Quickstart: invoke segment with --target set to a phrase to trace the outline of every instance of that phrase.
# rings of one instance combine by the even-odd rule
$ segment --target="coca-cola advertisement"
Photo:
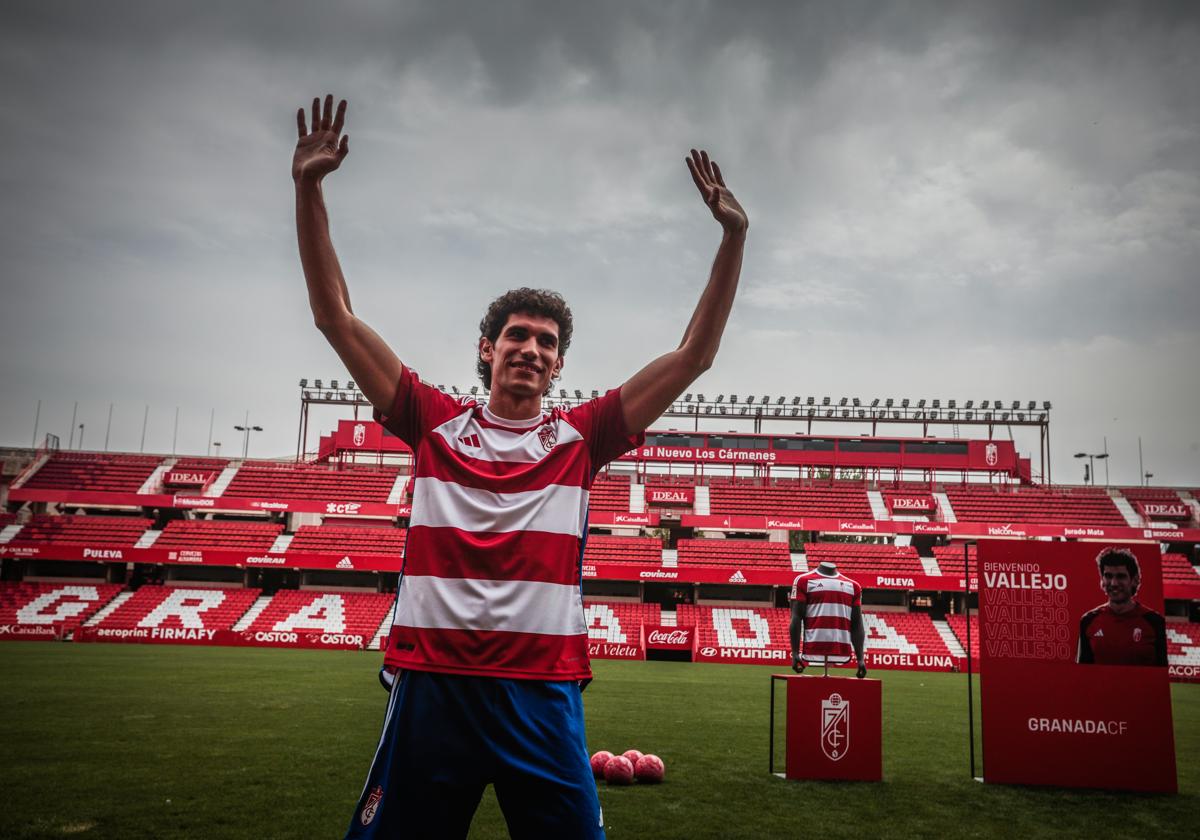
[[[686,650],[692,647],[694,627],[674,627],[658,625],[644,625],[646,649]]]

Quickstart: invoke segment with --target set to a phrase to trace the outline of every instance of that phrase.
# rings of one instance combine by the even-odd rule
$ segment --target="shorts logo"
[[[383,790],[381,786],[376,786],[370,793],[365,803],[360,816],[360,821],[362,825],[366,826],[370,824],[374,818],[383,795]]]
[[[538,431],[538,437],[544,449],[548,452],[552,450],[557,440],[557,432],[554,426],[550,425],[544,425]]]
[[[821,701],[821,746],[825,755],[833,761],[837,761],[844,757],[848,749],[850,731],[849,726],[849,703],[836,693],[832,693],[826,700]]]

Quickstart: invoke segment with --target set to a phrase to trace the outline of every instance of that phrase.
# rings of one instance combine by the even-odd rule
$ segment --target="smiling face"
[[[491,390],[507,392],[519,397],[541,396],[547,392],[552,381],[561,371],[563,360],[559,350],[559,330],[557,322],[550,318],[518,312],[511,314],[494,343],[485,337],[480,337],[479,348],[480,358],[489,366],[491,373]]]
[[[1124,564],[1116,565],[1102,565],[1101,570],[1101,586],[1109,600],[1110,605],[1117,606],[1123,606],[1131,602],[1140,582],[1139,576],[1131,574]]]

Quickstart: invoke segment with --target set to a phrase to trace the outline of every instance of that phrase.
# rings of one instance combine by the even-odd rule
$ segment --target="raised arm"
[[[721,170],[705,151],[692,150],[687,165],[701,196],[723,230],[722,239],[712,266],[709,279],[678,347],[651,362],[622,386],[621,397],[626,426],[631,433],[643,431],[667,409],[691,383],[712,365],[731,309],[739,278],[748,223],[747,215],[725,184]]]
[[[318,98],[313,100],[310,127],[303,108],[297,112],[298,140],[292,162],[292,172],[296,193],[296,222],[300,256],[315,324],[325,336],[367,399],[382,411],[390,411],[403,366],[399,359],[378,334],[354,315],[344,277],[331,238],[322,187],[324,177],[337,169],[348,154],[348,135],[342,135],[347,102],[342,99],[334,115],[332,95],[325,97],[323,112]]]

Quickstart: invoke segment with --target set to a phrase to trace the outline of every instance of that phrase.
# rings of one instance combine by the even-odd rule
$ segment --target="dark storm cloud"
[[[716,243],[679,161],[689,144],[709,144],[753,216],[744,284],[711,386],[964,394],[981,383],[1072,406],[1056,435],[1065,449],[1075,440],[1143,433],[1179,453],[1179,475],[1200,471],[1190,420],[1200,409],[1193,382],[1200,310],[1200,118],[1194,88],[1200,33],[1191,3],[378,3],[35,3],[9,4],[0,38],[0,126],[10,143],[1,160],[0,247],[5,255],[0,365],[9,398],[0,410],[0,438],[22,442],[37,398],[54,401],[64,436],[71,402],[173,405],[222,406],[239,420],[246,405],[267,417],[275,451],[287,451],[295,377],[339,369],[309,322],[295,257],[286,171],[295,108],[328,89],[351,98],[352,157],[328,186],[335,236],[359,309],[418,367],[440,381],[466,383],[479,307],[506,286],[533,283],[564,289],[580,317],[579,339],[566,368],[569,383],[611,386],[682,330]],[[1114,391],[1145,401],[1142,417],[1099,422]],[[898,366],[896,348],[938,364]],[[658,348],[629,336],[670,336]]]

